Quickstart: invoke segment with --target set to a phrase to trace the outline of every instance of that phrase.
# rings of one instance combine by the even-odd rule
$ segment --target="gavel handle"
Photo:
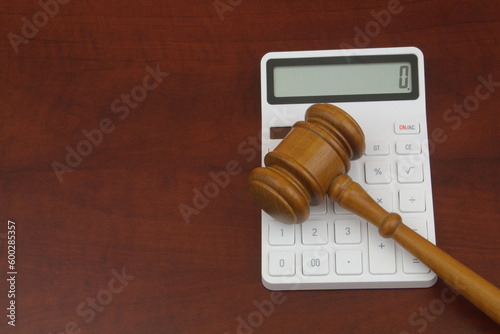
[[[500,290],[492,284],[427,240],[407,226],[403,224],[401,216],[395,213],[388,213],[373,200],[360,185],[356,183],[347,175],[340,175],[333,180],[328,192],[330,200],[336,202],[342,207],[365,219],[376,226],[383,237],[391,238],[429,267],[433,271],[446,282],[496,322],[500,325]]]

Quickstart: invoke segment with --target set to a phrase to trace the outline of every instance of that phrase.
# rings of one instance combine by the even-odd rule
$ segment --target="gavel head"
[[[322,203],[330,185],[335,177],[348,172],[350,168],[350,160],[358,159],[364,154],[365,146],[364,135],[360,127],[354,119],[340,108],[329,104],[315,104],[308,108],[305,115],[305,121],[300,121],[294,124],[291,131],[274,150],[266,155],[264,159],[265,167],[258,167],[251,172],[249,179],[251,192],[254,198],[264,211],[278,221],[291,224],[304,222],[309,216],[309,206]]]

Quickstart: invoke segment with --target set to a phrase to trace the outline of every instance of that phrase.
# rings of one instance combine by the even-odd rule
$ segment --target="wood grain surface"
[[[0,333],[400,333],[498,333],[500,327],[462,297],[456,297],[441,280],[429,289],[409,289],[271,292],[262,287],[260,269],[260,211],[248,191],[248,173],[260,163],[260,58],[269,51],[329,49],[367,47],[417,46],[425,55],[427,106],[437,243],[444,250],[494,284],[500,286],[499,174],[500,170],[500,5],[499,1],[395,1],[266,1],[252,0],[158,1],[21,0],[0,2],[0,278]],[[9,219],[15,223],[16,258],[15,297],[7,297],[11,288],[7,253]],[[9,304],[15,300],[15,327],[8,324]],[[210,185],[225,170],[230,179],[216,187]],[[205,200],[197,194],[206,190],[212,195]]]

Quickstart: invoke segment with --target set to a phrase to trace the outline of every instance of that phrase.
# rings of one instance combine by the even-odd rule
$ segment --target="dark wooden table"
[[[425,54],[427,106],[429,132],[438,129],[445,137],[431,138],[431,165],[438,245],[494,284],[500,286],[499,172],[500,168],[500,5],[499,1],[378,1],[255,1],[230,0],[182,1],[117,1],[22,0],[0,2],[0,178],[0,300],[2,333],[459,333],[498,333],[500,327],[462,297],[454,297],[441,280],[429,289],[310,291],[296,291],[274,294],[262,287],[260,269],[260,210],[249,195],[247,180],[250,170],[259,165],[260,97],[259,61],[264,54],[272,51],[404,46],[418,46]],[[211,190],[212,197],[205,201],[196,195],[211,183],[213,174],[225,170],[232,172],[227,183]],[[7,247],[9,226],[15,226],[15,265],[9,270]],[[15,301],[15,328],[8,324],[10,303]],[[15,296],[9,296],[12,268],[15,275]],[[260,304],[271,300],[273,306],[262,312]],[[180,208],[193,208],[183,216]]]

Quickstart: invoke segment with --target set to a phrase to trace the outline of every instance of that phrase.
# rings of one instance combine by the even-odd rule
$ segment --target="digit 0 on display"
[[[409,89],[408,85],[409,81],[409,66],[407,65],[402,65],[404,66],[400,66],[399,84],[399,88],[404,89]]]

